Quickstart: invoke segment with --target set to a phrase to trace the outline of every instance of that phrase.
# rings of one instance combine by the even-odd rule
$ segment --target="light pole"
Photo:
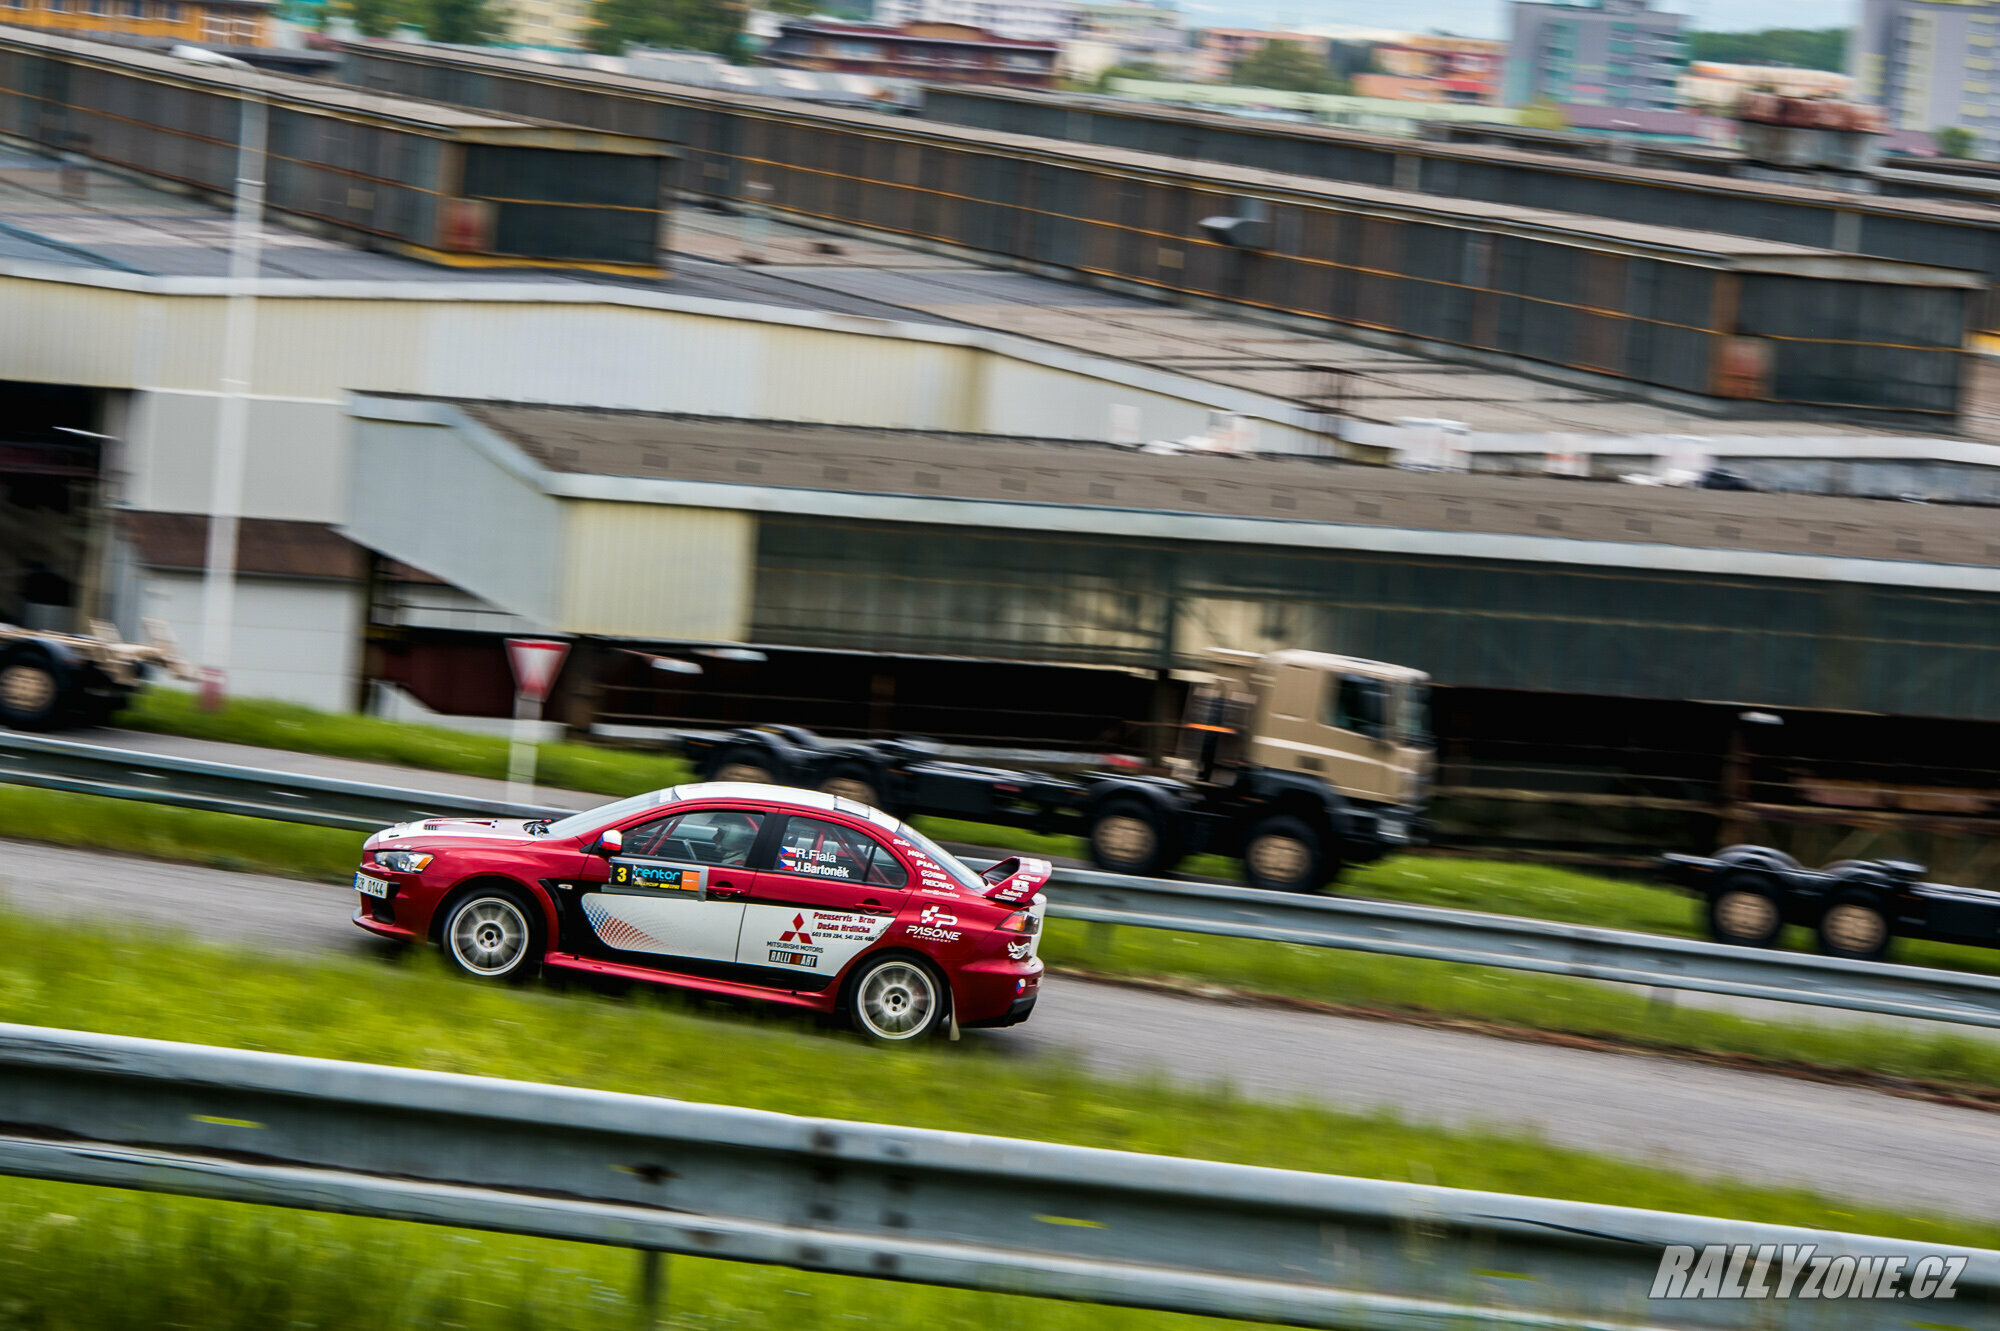
[[[222,349],[221,385],[205,567],[201,653],[202,700],[205,708],[218,708],[226,695],[233,623],[238,532],[247,445],[247,412],[256,316],[254,285],[259,270],[268,108],[259,90],[246,80],[240,85],[241,104],[230,265]],[[192,62],[251,70],[245,62],[196,48],[176,46],[172,53]]]

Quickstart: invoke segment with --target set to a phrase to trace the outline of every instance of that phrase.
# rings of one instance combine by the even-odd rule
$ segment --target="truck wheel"
[[[740,782],[758,784],[777,784],[768,765],[768,756],[761,750],[749,745],[738,745],[727,750],[721,755],[711,779],[720,782]]]
[[[1739,844],[1726,847],[1716,852],[1714,859],[1794,870],[1803,868],[1791,855],[1773,848],[1749,844]]]
[[[1174,850],[1173,828],[1160,810],[1143,800],[1130,797],[1116,797],[1106,801],[1093,816],[1089,830],[1092,862],[1105,871],[1144,876],[1168,871],[1180,858]]]
[[[1879,897],[1865,890],[1850,889],[1837,894],[1822,915],[1816,931],[1820,950],[1824,955],[1859,960],[1876,960],[1884,954],[1893,935],[1892,920]]]
[[[868,769],[857,763],[837,763],[830,768],[818,787],[819,792],[858,802],[877,809],[883,809],[873,775]]]
[[[1726,875],[1708,902],[1708,922],[1710,935],[1716,942],[1749,947],[1769,947],[1775,945],[1781,933],[1784,921],[1779,899],[1768,880],[1758,874],[1738,872]]]
[[[1323,838],[1301,819],[1286,815],[1267,818],[1252,828],[1245,842],[1243,856],[1247,880],[1253,887],[1277,891],[1315,891],[1334,876],[1329,870]]]
[[[38,654],[16,655],[0,665],[0,721],[14,728],[28,730],[45,728],[52,722],[61,698],[60,682],[52,666]]]

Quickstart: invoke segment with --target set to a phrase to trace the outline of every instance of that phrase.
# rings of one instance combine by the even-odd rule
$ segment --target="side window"
[[[907,872],[891,852],[866,834],[826,820],[797,816],[790,818],[781,839],[775,868],[779,871],[874,885],[900,887],[907,884]]]
[[[623,854],[729,867],[743,867],[756,842],[763,814],[732,810],[702,810],[650,821],[625,831]]]
[[[1343,676],[1329,682],[1325,692],[1322,719],[1323,723],[1338,729],[1365,733],[1380,723],[1381,699],[1372,681],[1355,676]]]

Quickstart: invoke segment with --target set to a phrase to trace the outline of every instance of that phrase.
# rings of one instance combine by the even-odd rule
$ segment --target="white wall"
[[[238,579],[235,595],[236,620],[229,677],[230,692],[240,696],[273,698],[333,711],[352,710],[357,677],[362,590],[356,585],[293,579],[246,577]],[[202,581],[200,574],[147,571],[140,578],[143,613],[167,619],[189,660],[201,659]]]

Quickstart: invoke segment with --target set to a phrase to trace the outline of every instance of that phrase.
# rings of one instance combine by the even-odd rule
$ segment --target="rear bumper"
[[[953,976],[953,999],[959,1026],[966,1027],[1013,1024],[1024,1019],[1038,994],[1044,967],[1038,957],[1019,962],[1003,958],[971,962],[958,968]]]
[[[1036,1005],[1038,994],[1031,992],[1014,1001],[1006,1012],[1000,1016],[977,1021],[961,1022],[961,1028],[997,1028],[1015,1025],[1027,1020]]]

